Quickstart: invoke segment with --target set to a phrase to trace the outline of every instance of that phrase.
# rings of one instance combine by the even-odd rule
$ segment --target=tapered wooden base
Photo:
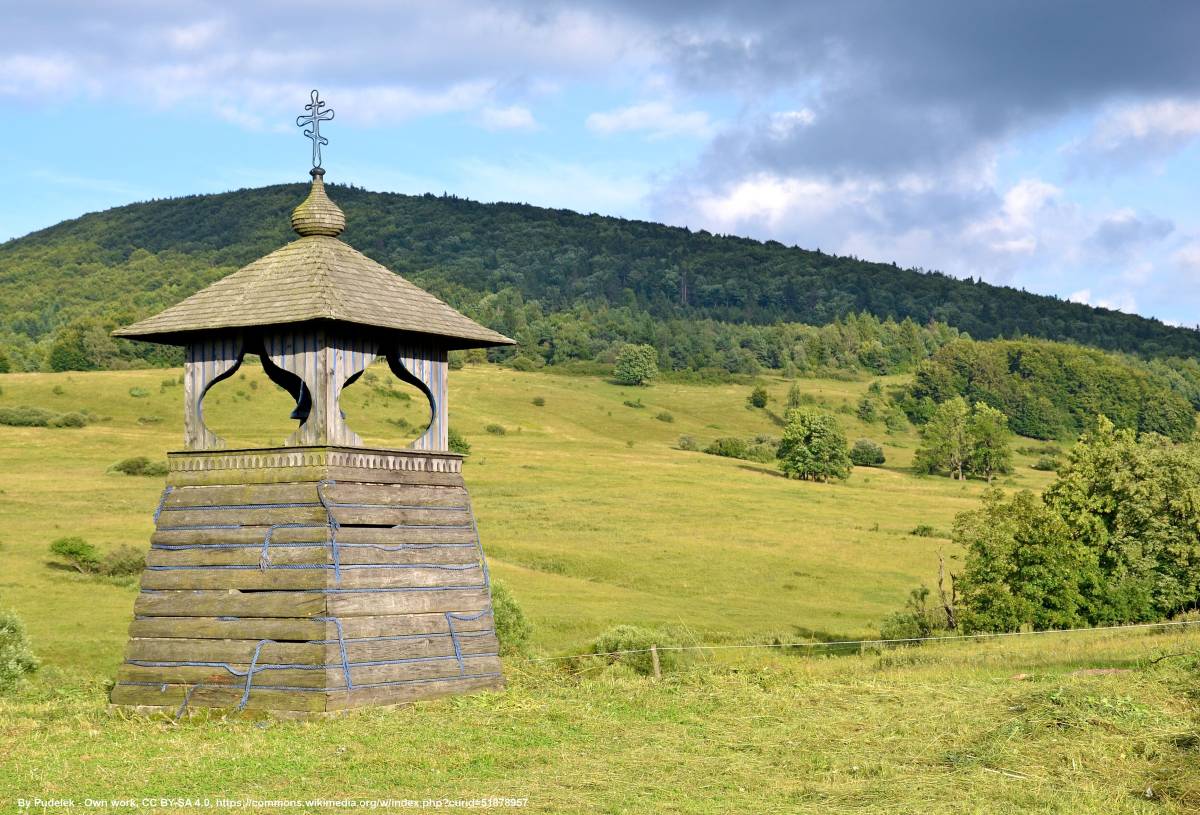
[[[130,631],[130,642],[110,700],[118,706],[176,711],[204,707],[319,714],[366,705],[388,705],[503,686],[485,562],[461,472],[461,458],[453,454],[323,447],[170,454],[171,466]]]

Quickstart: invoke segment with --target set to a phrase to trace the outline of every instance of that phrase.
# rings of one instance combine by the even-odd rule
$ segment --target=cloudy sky
[[[337,114],[325,128],[327,180],[408,193],[445,191],[480,200],[507,200],[660,221],[970,276],[1190,325],[1200,324],[1200,4],[1192,2],[891,2],[511,2],[197,2],[4,2],[5,38],[0,46],[0,162],[8,189],[0,208],[0,241],[90,211],[144,199],[306,179],[310,148],[293,121],[316,86]]]

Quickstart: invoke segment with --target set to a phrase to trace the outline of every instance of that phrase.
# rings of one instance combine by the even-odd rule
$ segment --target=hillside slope
[[[938,319],[980,339],[1023,334],[1154,356],[1200,354],[1200,332],[1167,326],[1161,322],[992,285],[800,249],[648,223],[516,204],[482,204],[453,197],[409,196],[331,185],[331,194],[348,214],[347,241],[367,254],[467,311],[486,293],[506,290],[553,313],[583,302],[624,307],[653,319],[705,319],[762,324],[784,321],[820,324],[861,311],[924,323]],[[0,342],[40,340],[74,318],[97,316],[110,323],[125,323],[170,304],[289,240],[288,213],[304,196],[304,185],[295,184],[140,203],[84,216],[0,245]]]

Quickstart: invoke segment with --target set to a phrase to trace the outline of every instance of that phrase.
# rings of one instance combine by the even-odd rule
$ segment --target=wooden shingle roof
[[[184,344],[194,333],[327,320],[443,338],[450,349],[514,344],[512,340],[478,323],[336,238],[345,226],[344,214],[325,194],[321,174],[315,173],[311,194],[292,214],[292,225],[302,237],[261,258],[156,315],[113,332],[115,336],[171,344]]]

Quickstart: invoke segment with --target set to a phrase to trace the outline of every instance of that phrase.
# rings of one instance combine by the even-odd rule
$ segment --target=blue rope
[[[269,526],[265,532],[260,555],[259,568],[264,569],[271,565],[269,549],[273,532],[277,529],[284,528],[315,528],[320,525],[316,525],[305,523],[287,523],[283,524],[276,524]]]
[[[337,642],[338,642],[345,680],[348,689],[353,689],[353,685],[350,668],[341,619],[334,617],[322,617],[314,619],[332,621],[335,625],[338,636]]]
[[[340,565],[340,555],[337,538],[337,533],[339,526],[331,507],[327,502],[322,486],[337,484],[332,480],[323,480],[317,483],[317,493],[319,501],[326,510],[328,523],[330,531],[330,542],[334,569],[335,583],[340,583],[341,576]]]
[[[164,510],[165,504],[169,496],[174,490],[174,486],[166,486],[162,494],[159,502],[153,516],[154,521],[157,526],[161,514]]]

